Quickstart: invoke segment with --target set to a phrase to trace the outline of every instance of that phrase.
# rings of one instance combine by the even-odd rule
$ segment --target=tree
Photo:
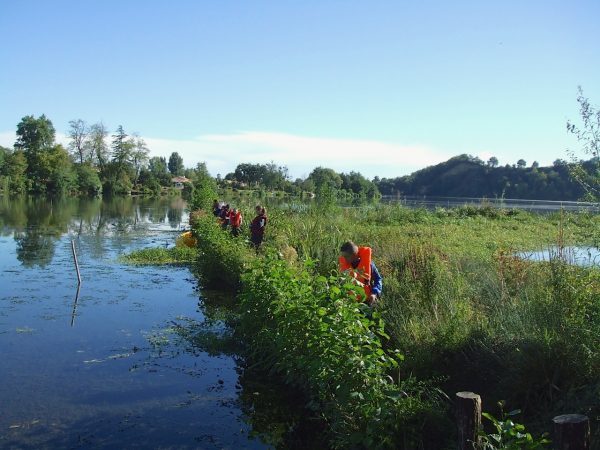
[[[131,143],[133,147],[131,154],[131,160],[135,173],[134,184],[137,184],[139,176],[140,170],[145,167],[149,160],[148,158],[149,150],[144,140],[138,135],[134,135],[131,140]]]
[[[582,88],[579,86],[577,101],[580,107],[580,113],[581,125],[576,125],[570,121],[567,122],[567,131],[571,134],[575,136],[580,145],[580,152],[591,157],[589,170],[584,167],[583,161],[578,157],[574,151],[569,151],[573,164],[571,168],[571,174],[576,181],[583,187],[586,193],[586,199],[594,201],[600,201],[600,108],[590,104],[588,98],[584,97]]]
[[[310,174],[308,178],[313,182],[317,191],[321,190],[325,188],[330,189],[337,190],[341,188],[343,182],[341,176],[333,170],[328,168],[316,167]]]
[[[10,153],[10,149],[0,146],[0,174],[2,174],[2,170],[5,160],[6,156]]]
[[[523,159],[519,159],[517,162],[517,168],[522,169],[524,169],[527,165],[526,161]]]
[[[536,161],[534,161],[531,166],[531,167],[533,170],[537,170],[539,167],[539,163]]]
[[[3,169],[3,173],[8,179],[8,185],[10,193],[19,194],[24,194],[27,190],[27,160],[23,151],[21,150],[17,150],[6,155]]]
[[[196,176],[194,180],[194,190],[192,195],[191,206],[193,210],[200,209],[208,210],[212,207],[212,203],[215,198],[217,198],[217,186],[215,180],[210,175],[204,162],[197,164],[196,171]]]
[[[564,160],[559,158],[559,159],[554,160],[553,165],[555,167],[559,167],[568,165],[566,164],[568,163]]]
[[[78,119],[69,121],[70,130],[69,128],[69,136],[71,140],[69,143],[69,148],[73,153],[75,157],[79,159],[80,164],[83,164],[84,160],[88,158],[87,152],[90,150],[87,141],[89,131],[85,121]]]
[[[259,185],[263,181],[266,170],[265,166],[260,164],[244,163],[240,163],[236,168],[234,172],[234,176],[236,181],[250,185]]]
[[[128,136],[121,125],[119,125],[113,138],[112,145],[112,160],[116,165],[117,170],[120,172],[125,170],[127,165],[131,162],[132,153],[135,143],[128,139]]]
[[[109,151],[106,143],[106,139],[108,135],[108,131],[102,122],[95,123],[89,127],[88,139],[89,149],[89,154],[93,161],[100,167],[101,172],[109,161]]]
[[[494,156],[493,156],[488,159],[488,166],[494,168],[496,168],[499,164],[499,163],[498,159]]]
[[[47,191],[58,194],[62,194],[73,191],[77,189],[77,177],[72,164],[69,153],[62,145],[58,144],[53,147],[50,151],[44,154],[47,177]]]
[[[343,173],[340,175],[342,179],[342,189],[357,195],[373,198],[379,194],[378,189],[374,183],[364,177],[360,173],[356,172],[351,172],[348,174]]]
[[[51,122],[44,114],[36,119],[33,115],[23,117],[21,121],[17,126],[17,140],[15,143],[15,149],[23,151],[27,161],[27,176],[30,180],[35,191],[41,192],[45,191],[47,180],[45,170],[43,163],[43,155],[51,150],[54,144],[55,136],[55,129]]]
[[[157,180],[160,185],[165,186],[169,186],[171,183],[171,177],[168,170],[167,165],[167,160],[163,157],[152,157],[149,161],[149,170],[153,177]]]
[[[287,166],[279,166],[272,162],[265,165],[264,166],[262,178],[262,183],[266,188],[271,189],[285,189],[289,182],[289,172]]]
[[[179,176],[183,174],[184,169],[183,158],[176,152],[172,152],[169,158],[168,164],[168,168],[170,172],[173,176]]]
[[[102,185],[97,170],[88,162],[76,165],[75,171],[76,173],[79,192],[90,196],[94,196],[98,195],[102,188]]]

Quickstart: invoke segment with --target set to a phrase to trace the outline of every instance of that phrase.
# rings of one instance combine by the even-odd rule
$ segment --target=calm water
[[[278,420],[260,413],[260,405],[275,399],[282,393],[262,390],[240,369],[240,360],[229,344],[231,332],[224,323],[231,298],[213,293],[199,293],[195,278],[186,267],[140,267],[121,264],[118,256],[137,248],[173,244],[175,235],[188,222],[183,202],[177,199],[143,200],[128,198],[111,201],[67,199],[60,202],[0,200],[0,448],[264,448],[281,436],[289,418]],[[71,238],[76,242],[83,281],[77,300],[77,283],[71,253]]]
[[[565,260],[569,263],[585,267],[600,267],[600,250],[593,247],[572,247],[566,247],[560,250],[554,247],[549,249],[531,252],[519,252],[517,255],[527,260],[548,262],[553,259],[560,258]]]
[[[382,201],[390,203],[399,203],[408,207],[421,207],[432,209],[440,207],[447,208],[459,207],[467,205],[478,206],[487,205],[499,208],[518,209],[542,213],[546,212],[567,211],[578,212],[585,211],[600,213],[600,206],[596,203],[572,201],[532,200],[526,199],[502,199],[494,198],[490,199],[466,197],[405,196],[384,196]]]

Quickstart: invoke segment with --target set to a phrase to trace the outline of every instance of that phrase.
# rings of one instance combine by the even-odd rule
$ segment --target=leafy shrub
[[[419,430],[430,415],[437,396],[424,385],[410,378],[398,380],[389,375],[397,372],[402,357],[398,352],[384,352],[381,340],[388,338],[384,331],[384,324],[377,312],[371,314],[367,306],[353,300],[360,290],[346,278],[317,276],[314,271],[314,262],[308,260],[303,266],[291,267],[284,261],[270,257],[257,261],[243,277],[242,304],[242,329],[248,337],[253,357],[284,376],[289,383],[300,387],[312,397],[312,408],[322,412],[329,424],[334,445],[341,448],[359,447],[372,448],[415,448],[420,439]]]
[[[202,283],[204,287],[216,286],[237,289],[240,285],[241,276],[244,270],[245,261],[249,261],[253,257],[249,246],[241,245],[243,241],[232,238],[231,234],[217,226],[216,219],[211,215],[196,217],[194,227],[198,242],[199,256],[197,260],[197,266]]]
[[[545,434],[538,438],[534,438],[531,434],[527,432],[524,425],[514,422],[511,418],[521,413],[521,410],[515,410],[508,413],[502,413],[500,419],[495,418],[494,416],[488,413],[482,413],[483,417],[489,421],[494,429],[492,433],[481,433],[481,438],[482,450],[538,450],[547,447],[550,443]],[[502,402],[500,404],[502,410]]]

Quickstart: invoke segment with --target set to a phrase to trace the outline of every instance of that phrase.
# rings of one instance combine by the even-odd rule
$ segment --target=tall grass
[[[297,207],[287,204],[277,208],[270,208],[266,242],[266,254],[287,253],[291,248],[299,261],[313,261],[309,273],[299,262],[277,272],[268,272],[248,249],[208,222],[200,227],[201,264],[209,279],[226,279],[238,287],[242,278],[252,295],[242,297],[254,320],[269,338],[289,335],[280,348],[277,343],[259,339],[279,363],[278,369],[294,378],[296,351],[313,356],[302,363],[309,371],[310,360],[327,351],[317,342],[302,337],[300,324],[312,329],[323,325],[322,321],[312,322],[311,312],[317,318],[324,307],[327,317],[334,312],[313,298],[312,289],[319,290],[311,277],[328,279],[335,271],[339,245],[347,239],[373,247],[375,261],[384,277],[384,294],[377,311],[385,321],[385,333],[390,336],[381,341],[386,352],[398,349],[406,356],[399,368],[401,378],[427,380],[450,394],[458,390],[473,390],[483,394],[488,405],[505,399],[508,407],[522,409],[526,420],[535,427],[546,429],[552,414],[571,412],[589,414],[597,431],[600,412],[600,294],[600,269],[576,267],[569,263],[564,247],[574,244],[591,244],[591,238],[600,226],[600,216],[569,214],[539,216],[524,212],[469,206],[455,209],[411,210],[397,206],[371,205],[349,208],[322,205]],[[547,263],[528,262],[516,256],[516,251],[559,248]],[[295,317],[297,340],[277,326]],[[274,322],[258,316],[259,309],[269,313]],[[287,271],[294,267],[302,274],[299,280]],[[307,386],[318,392],[323,386]],[[254,303],[262,294],[263,304]],[[335,369],[317,366],[328,372]]]
[[[600,217],[587,214],[559,214],[539,216],[525,212],[472,207],[428,211],[381,205],[375,207],[311,209],[301,212],[281,211],[271,230],[273,245],[292,245],[300,256],[318,259],[317,270],[326,276],[335,268],[339,243],[349,238],[374,248],[374,258],[384,277],[384,294],[380,307],[390,339],[389,348],[398,348],[407,356],[401,369],[422,379],[438,379],[447,392],[464,389],[480,391],[491,404],[505,399],[510,407],[523,409],[526,420],[541,428],[547,428],[551,414],[577,411],[597,418],[600,411],[600,385],[595,374],[600,373],[600,270],[581,268],[569,263],[565,245],[590,244],[595,230],[600,228]],[[516,256],[516,251],[556,248],[549,263],[527,262]]]

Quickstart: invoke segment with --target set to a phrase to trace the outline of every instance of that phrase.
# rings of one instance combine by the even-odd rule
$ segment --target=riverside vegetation
[[[268,240],[260,255],[255,255],[241,238],[236,239],[220,229],[209,214],[196,215],[194,227],[199,239],[198,267],[202,285],[226,285],[237,291],[240,304],[239,329],[247,345],[250,360],[276,373],[308,395],[310,408],[323,416],[333,447],[402,448],[451,448],[454,440],[450,395],[459,390],[473,390],[483,395],[485,409],[497,413],[492,406],[502,399],[510,409],[519,408],[527,425],[537,433],[548,429],[551,416],[569,411],[590,415],[597,440],[600,409],[600,385],[596,376],[600,371],[600,270],[570,265],[565,246],[573,244],[598,245],[599,215],[583,214],[538,215],[483,206],[427,211],[388,205],[341,208],[329,203],[311,206],[289,205],[270,209]],[[349,238],[373,247],[376,261],[384,277],[384,293],[379,309],[371,314],[363,305],[350,300],[356,289],[335,271],[339,244]],[[515,252],[556,247],[549,263],[528,262],[515,256]]]

